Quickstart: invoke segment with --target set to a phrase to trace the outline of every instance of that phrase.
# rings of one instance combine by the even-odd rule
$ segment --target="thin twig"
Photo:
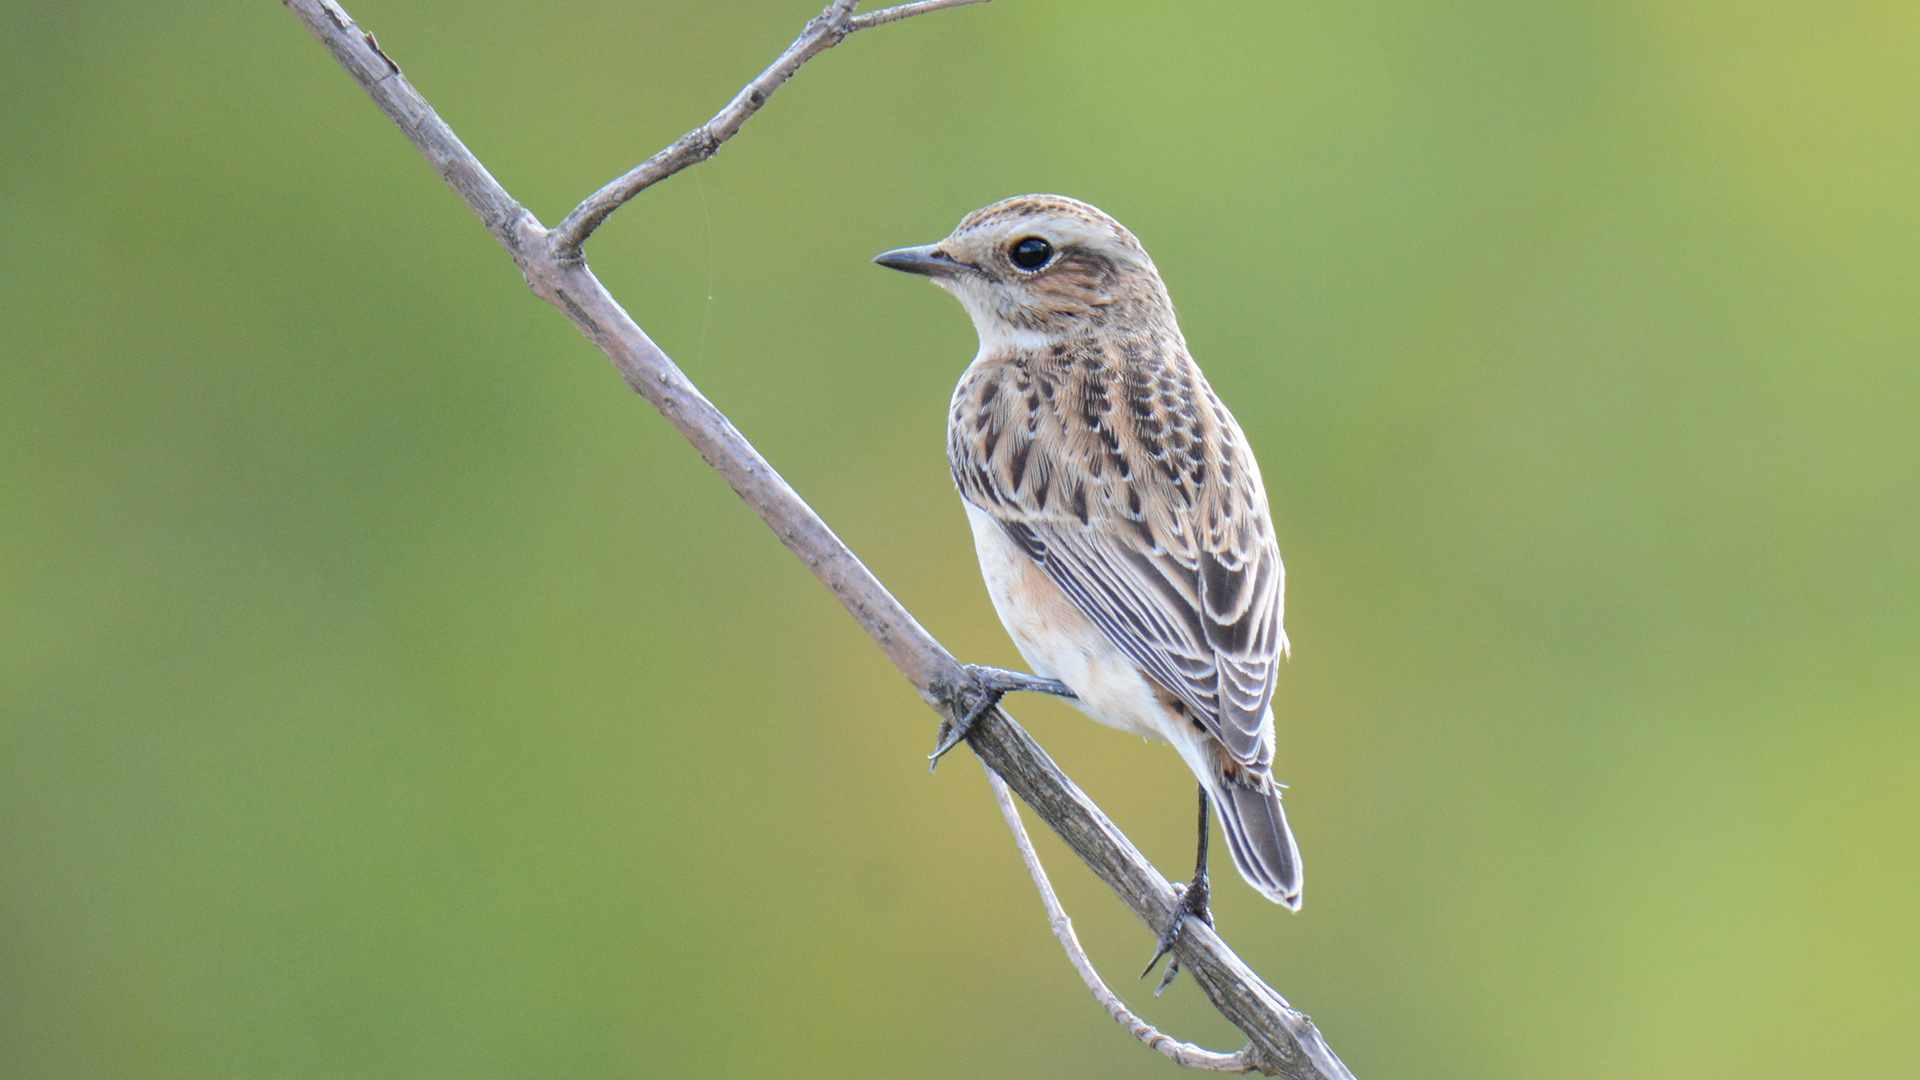
[[[827,587],[929,704],[948,719],[959,719],[959,690],[971,682],[963,667],[899,603],[714,405],[704,397],[597,280],[583,260],[508,194],[453,133],[377,44],[331,0],[282,0],[500,240],[536,295],[554,305],[610,360],[630,386],[660,412]],[[1175,891],[1134,846],[1011,717],[997,707],[974,726],[967,743],[1151,929],[1166,925],[1176,902]],[[1249,1037],[1253,1062],[1262,1072],[1303,1080],[1351,1079],[1309,1018],[1290,1007],[1205,925],[1189,922],[1175,943],[1175,953],[1214,1006]],[[839,0],[828,12],[850,10],[851,0]]]
[[[856,31],[915,16],[936,11],[990,1],[986,0],[917,0],[917,2],[903,4],[866,14],[854,16],[849,22],[849,31]]]
[[[1063,946],[1074,969],[1109,1015],[1141,1042],[1158,1051],[1182,1066],[1215,1072],[1244,1074],[1258,1071],[1251,1057],[1251,1047],[1227,1055],[1170,1037],[1128,1009],[1106,985],[1082,947],[1031,842],[1005,782],[989,768],[982,767],[1028,871],[1045,906],[1053,933]]]
[[[717,115],[582,201],[553,231],[553,246],[561,258],[576,258],[587,239],[607,217],[646,188],[686,168],[711,158],[769,98],[812,57],[831,48],[855,31],[938,10],[983,2],[987,0],[923,0],[859,16],[852,15],[858,0],[834,0],[770,66],[742,89]]]

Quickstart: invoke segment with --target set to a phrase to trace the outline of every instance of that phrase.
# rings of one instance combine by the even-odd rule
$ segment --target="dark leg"
[[[1159,938],[1157,950],[1142,974],[1143,979],[1160,960],[1170,952],[1186,920],[1195,917],[1209,926],[1213,925],[1209,904],[1208,853],[1209,833],[1209,800],[1205,785],[1200,785],[1199,792],[1198,839],[1195,876],[1184,888],[1178,885],[1179,899],[1168,925]],[[1177,956],[1169,962],[1164,975],[1155,992],[1156,997],[1174,980],[1180,970]]]
[[[980,665],[965,665],[965,670],[972,681],[957,688],[954,697],[955,707],[966,709],[959,721],[944,724],[936,750],[929,756],[931,772],[943,756],[967,736],[980,718],[997,705],[1006,693],[1022,691],[1044,693],[1071,699],[1077,696],[1064,684],[1055,680]]]

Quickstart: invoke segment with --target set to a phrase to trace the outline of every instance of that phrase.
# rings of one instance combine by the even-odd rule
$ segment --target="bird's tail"
[[[1232,766],[1211,771],[1210,791],[1235,866],[1248,883],[1269,899],[1296,911],[1301,907],[1303,878],[1301,856],[1285,816],[1279,788],[1267,772]]]

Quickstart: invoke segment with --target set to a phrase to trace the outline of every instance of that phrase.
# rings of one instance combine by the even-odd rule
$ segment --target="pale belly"
[[[962,499],[973,531],[984,581],[997,613],[1034,674],[1060,680],[1076,693],[1079,707],[1095,720],[1124,731],[1178,744],[1193,742],[1186,726],[1170,715],[1141,671],[1003,531],[991,515]]]

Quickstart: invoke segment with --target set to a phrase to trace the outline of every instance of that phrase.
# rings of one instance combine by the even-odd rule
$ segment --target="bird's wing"
[[[1088,386],[1084,373],[1069,369],[1060,386],[1007,385],[990,393],[961,384],[949,447],[962,495],[995,518],[1006,533],[1122,651],[1183,702],[1237,762],[1270,763],[1272,735],[1268,709],[1286,640],[1282,627],[1284,574],[1259,473],[1238,426],[1189,362],[1172,376],[1179,392],[1169,394],[1157,368]],[[969,393],[993,400],[1040,400],[1041,407],[966,412],[958,408]],[[1118,405],[1090,405],[1100,395]],[[1144,381],[1147,402],[1132,384]],[[1064,407],[1044,407],[1049,396]]]
[[[1280,559],[1270,544],[1239,561],[1228,554],[1203,551],[1193,560],[1137,542],[1127,534],[1054,523],[1032,524],[1001,519],[1002,528],[1115,644],[1159,683],[1180,698],[1238,762],[1264,764],[1271,760],[1271,733],[1266,720],[1284,640],[1280,625]]]

